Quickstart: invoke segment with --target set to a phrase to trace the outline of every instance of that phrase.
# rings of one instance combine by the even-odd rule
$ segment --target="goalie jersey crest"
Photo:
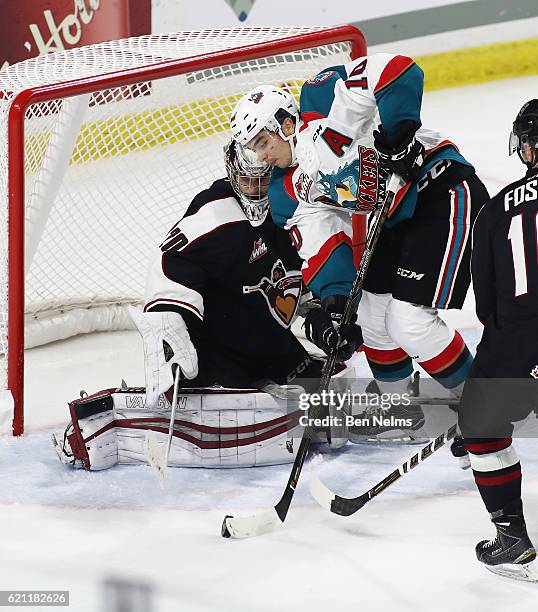
[[[260,292],[265,299],[269,308],[271,314],[278,323],[286,328],[290,326],[294,318],[300,299],[302,288],[302,278],[300,272],[296,271],[287,272],[280,258],[273,264],[271,272],[271,278],[263,277],[257,285],[243,285],[243,293],[247,294],[256,292]]]

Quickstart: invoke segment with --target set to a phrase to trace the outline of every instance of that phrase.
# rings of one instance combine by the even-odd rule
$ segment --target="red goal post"
[[[130,327],[123,307],[141,302],[147,249],[156,243],[198,191],[223,174],[222,146],[229,136],[229,115],[237,98],[257,84],[270,83],[287,86],[297,97],[302,82],[323,68],[366,54],[366,44],[362,33],[351,25],[326,28],[241,28],[138,37],[45,55],[13,65],[0,74],[0,432],[7,430],[11,414],[13,434],[20,435],[24,429],[24,347],[41,344],[85,332]]]

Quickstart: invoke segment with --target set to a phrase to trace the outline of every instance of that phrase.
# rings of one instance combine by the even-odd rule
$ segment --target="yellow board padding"
[[[425,91],[433,91],[453,87],[482,83],[500,79],[506,79],[534,75],[538,75],[538,38],[499,43],[435,54],[416,57],[414,58],[423,70],[425,74]],[[464,30],[461,37],[465,36]]]
[[[224,129],[228,122],[233,106],[234,98],[223,99],[204,100],[180,106],[173,106],[120,117],[85,125],[78,139],[71,163],[82,163],[100,158],[115,157],[133,151],[147,150],[157,146],[172,144],[184,140],[194,140],[212,135]]]
[[[228,128],[230,115],[241,94],[224,98],[202,99],[182,106],[177,105],[125,115],[83,124],[78,135],[70,164],[78,164],[100,159],[119,156],[135,151],[145,150],[174,143],[183,140],[193,140],[206,137]],[[25,143],[25,173],[36,172],[41,167],[51,135],[51,130],[27,135]]]

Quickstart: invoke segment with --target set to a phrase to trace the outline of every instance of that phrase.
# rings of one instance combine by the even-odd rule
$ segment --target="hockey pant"
[[[519,437],[536,436],[536,419],[528,416],[538,410],[538,394],[536,377],[538,373],[538,348],[535,340],[538,333],[538,323],[534,320],[523,320],[511,325],[499,326],[493,316],[486,324],[481,341],[477,349],[477,354],[464,388],[459,417],[460,427],[465,439],[465,446],[468,451],[475,481],[488,512],[493,513],[521,498],[522,471],[517,453],[512,444],[512,435]]]
[[[453,390],[457,396],[472,362],[471,355],[458,331],[451,330],[439,316],[436,309],[403,301],[395,298],[390,293],[378,294],[363,290],[358,310],[358,322],[362,328],[364,340],[364,351],[373,374],[382,392],[405,392],[413,370],[412,359],[416,361],[427,373],[444,387]]]

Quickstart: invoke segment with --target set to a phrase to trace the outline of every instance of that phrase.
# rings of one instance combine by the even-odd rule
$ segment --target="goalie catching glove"
[[[143,339],[145,360],[146,401],[148,407],[157,406],[159,395],[169,390],[174,384],[173,365],[179,366],[183,378],[194,379],[198,373],[198,360],[196,350],[191,340],[185,323],[181,315],[175,312],[142,312],[136,308],[129,306],[129,313]]]
[[[335,295],[324,299],[321,307],[310,309],[306,315],[304,323],[306,338],[321,349],[328,355],[333,349],[338,348],[336,357],[338,361],[347,361],[359,347],[363,343],[362,330],[356,323],[340,324],[347,299],[345,295]]]
[[[405,121],[400,129],[393,138],[389,139],[385,133],[382,125],[379,125],[377,130],[373,132],[374,138],[374,145],[378,153],[380,163],[386,170],[399,176],[406,182],[415,181],[419,178],[420,171],[424,158],[424,146],[415,137],[415,133],[419,126],[418,124],[412,121]]]

